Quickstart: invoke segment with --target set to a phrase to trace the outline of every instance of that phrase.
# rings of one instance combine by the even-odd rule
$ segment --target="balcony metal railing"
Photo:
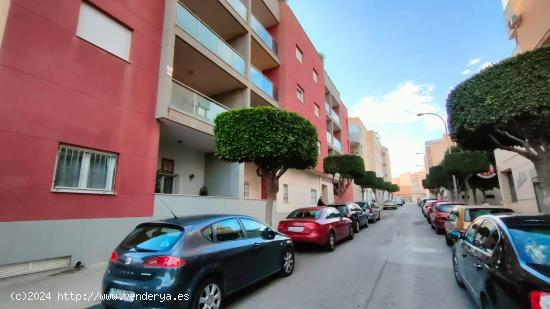
[[[251,26],[254,31],[267,46],[276,54],[278,54],[278,47],[276,42],[271,35],[265,28],[257,19],[254,15],[252,15]]]
[[[245,21],[247,20],[247,9],[246,7],[241,0],[227,0],[227,1],[235,11],[239,14],[241,18]]]
[[[183,84],[173,79],[172,90],[172,97],[170,107],[181,112],[188,114],[198,119],[206,122],[212,124],[217,115],[228,110],[226,107],[202,94]]]
[[[253,66],[251,65],[250,75],[250,79],[254,85],[255,85],[272,98],[276,100],[278,100],[278,93],[277,89],[269,79],[261,72]]]
[[[177,17],[176,24],[221,59],[242,75],[245,76],[246,66],[246,62],[237,52],[212,30],[180,3],[178,3],[177,10]]]

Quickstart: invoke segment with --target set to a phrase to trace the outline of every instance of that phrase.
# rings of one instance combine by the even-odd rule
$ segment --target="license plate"
[[[291,226],[287,229],[290,231],[295,232],[302,232],[304,231],[304,227],[300,226]]]
[[[133,302],[135,298],[135,293],[131,291],[122,290],[114,288],[109,289],[109,298],[113,300],[119,300],[129,302]]]

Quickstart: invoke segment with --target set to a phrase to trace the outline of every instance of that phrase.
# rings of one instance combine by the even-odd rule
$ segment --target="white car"
[[[384,201],[383,205],[383,209],[389,209],[389,208],[393,209],[397,209],[397,205],[394,201],[390,200],[385,200],[387,201]]]

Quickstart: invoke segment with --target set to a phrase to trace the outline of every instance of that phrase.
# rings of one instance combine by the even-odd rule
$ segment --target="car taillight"
[[[278,226],[278,230],[281,231],[282,231],[286,229],[286,225],[282,223],[279,223]]]
[[[303,223],[304,229],[305,227],[304,232],[308,233],[312,233],[311,232],[318,229],[319,228],[319,224],[315,223]]]
[[[144,263],[145,268],[146,267],[159,268],[178,268],[184,266],[186,263],[186,261],[180,258],[171,256],[158,256],[146,260]]]
[[[531,307],[533,309],[538,309],[549,308],[550,306],[550,293],[546,292],[538,291],[533,291],[530,293]]]
[[[114,251],[111,253],[110,262],[115,263],[117,263],[119,258],[119,256],[117,252],[115,251]]]

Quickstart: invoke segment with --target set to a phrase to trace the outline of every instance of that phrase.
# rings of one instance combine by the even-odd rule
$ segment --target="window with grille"
[[[244,184],[244,198],[249,198],[250,196],[250,185],[248,181],[245,181]]]
[[[289,185],[285,184],[283,186],[283,202],[288,203],[289,199],[288,186]]]
[[[297,97],[300,102],[304,103],[304,91],[298,84],[297,86]]]
[[[303,53],[298,46],[296,46],[295,55],[297,60],[301,63],[303,62]]]
[[[100,193],[112,193],[114,186],[114,180],[117,158],[116,154],[85,149],[71,146],[61,145],[58,152],[53,191],[90,191]]]
[[[315,189],[311,189],[310,194],[310,204],[315,205],[317,204],[317,190]]]

